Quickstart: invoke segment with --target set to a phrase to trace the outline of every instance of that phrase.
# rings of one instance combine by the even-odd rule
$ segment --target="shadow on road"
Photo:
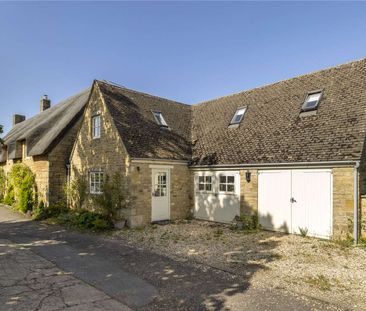
[[[244,275],[238,276],[214,268],[196,265],[185,262],[179,262],[149,251],[124,245],[122,242],[91,234],[67,231],[58,226],[23,220],[16,214],[0,206],[0,233],[2,238],[10,240],[56,264],[61,269],[94,286],[114,298],[136,310],[248,310],[244,306],[250,303],[262,303],[264,311],[268,306],[267,300],[274,295],[266,297],[265,293],[253,290],[247,295],[251,288],[250,281],[253,275],[265,267],[247,262],[242,263],[243,269],[248,269]],[[274,261],[272,251],[277,247],[277,242],[269,241],[261,250],[261,256]],[[297,301],[283,295],[282,302],[300,310],[311,310],[299,308]],[[270,310],[283,310],[283,305],[278,307],[274,307]],[[254,309],[261,310],[259,305]]]

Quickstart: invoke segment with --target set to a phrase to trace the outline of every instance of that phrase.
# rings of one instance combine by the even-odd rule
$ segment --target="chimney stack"
[[[42,112],[50,108],[51,106],[51,101],[49,100],[47,95],[44,95],[40,102],[40,112]]]
[[[13,126],[15,126],[15,125],[24,121],[25,121],[26,117],[24,115],[14,114],[13,117]]]

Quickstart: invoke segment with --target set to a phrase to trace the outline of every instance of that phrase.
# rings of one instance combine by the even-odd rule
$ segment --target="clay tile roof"
[[[350,63],[283,81],[262,87],[209,101],[193,106],[193,116],[192,139],[194,144],[192,152],[193,159],[195,164],[216,164],[271,163],[358,160],[362,157],[366,128],[366,59]],[[323,89],[323,95],[316,114],[300,117],[300,111],[305,97],[308,92]],[[227,127],[237,108],[243,106],[247,107],[246,113],[239,127],[235,129]]]
[[[98,86],[102,94],[116,126],[130,156],[136,158],[150,158],[180,160],[191,160],[191,106],[170,100],[132,90],[103,81],[97,81]],[[161,112],[168,125],[168,128],[160,127],[155,120],[152,111]]]

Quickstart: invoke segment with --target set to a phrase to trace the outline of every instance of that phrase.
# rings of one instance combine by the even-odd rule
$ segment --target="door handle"
[[[298,202],[292,197],[290,199],[291,204],[292,203]]]

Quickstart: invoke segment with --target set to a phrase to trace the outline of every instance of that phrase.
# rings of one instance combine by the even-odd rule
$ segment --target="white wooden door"
[[[293,229],[292,232],[298,234],[300,233],[300,228],[307,230],[309,236],[324,238],[329,238],[332,234],[332,175],[330,170],[292,170],[292,225]]]
[[[170,169],[152,169],[152,213],[151,217],[153,221],[170,220]]]
[[[299,234],[301,229],[307,230],[309,236],[328,238],[332,237],[332,175],[331,170],[313,169],[306,169],[302,170],[296,170],[260,171],[258,178],[258,204],[259,222],[265,229]]]
[[[291,171],[287,170],[282,171],[280,170],[274,170],[272,171],[260,171],[258,177],[258,210],[259,222],[265,229],[291,233],[291,206],[290,202],[291,194]]]

